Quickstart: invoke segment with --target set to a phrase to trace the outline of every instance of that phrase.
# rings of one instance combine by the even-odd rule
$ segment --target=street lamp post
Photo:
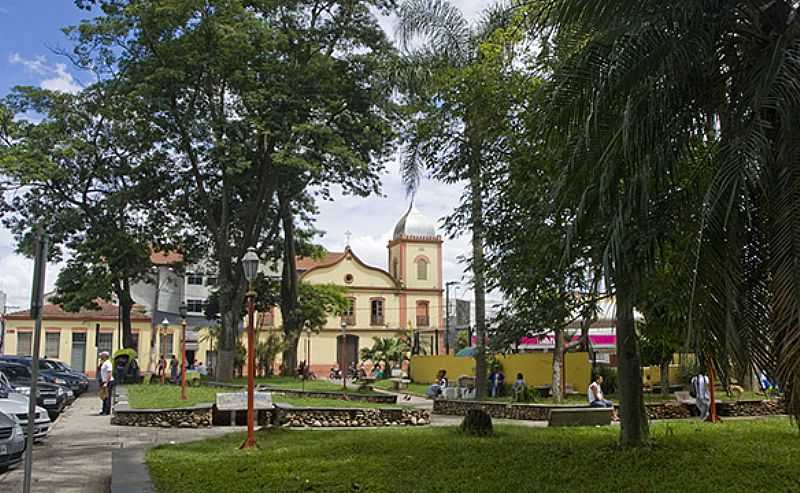
[[[162,327],[160,344],[162,357],[165,363],[165,367],[161,369],[161,384],[164,385],[167,371],[166,362],[167,362],[166,351],[165,339],[169,326],[169,321],[166,317],[161,323],[161,327]]]
[[[243,268],[245,277],[248,283],[247,302],[248,319],[247,322],[248,357],[247,364],[247,375],[248,379],[247,392],[247,438],[240,448],[244,449],[257,447],[254,435],[254,382],[255,360],[254,322],[255,298],[254,282],[258,273],[259,265],[259,258],[254,248],[250,247],[242,259]]]
[[[347,351],[347,342],[346,335],[347,324],[344,320],[341,322],[342,336],[342,375],[343,391],[347,391],[346,383],[348,370]]]
[[[181,319],[181,324],[182,328],[181,333],[181,391],[180,400],[188,400],[187,392],[186,369],[186,349],[185,345],[186,337],[186,329],[187,323],[186,319],[187,313],[187,307],[183,301],[179,308]]]
[[[451,337],[450,328],[450,302],[449,289],[451,285],[455,285],[460,283],[454,281],[450,281],[446,283],[446,298],[445,321],[445,354],[449,355],[450,351],[450,335]]]

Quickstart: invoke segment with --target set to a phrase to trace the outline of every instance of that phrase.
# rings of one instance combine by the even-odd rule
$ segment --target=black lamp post
[[[248,348],[247,373],[248,380],[247,393],[247,438],[240,448],[255,448],[257,445],[254,436],[254,383],[255,361],[254,321],[255,299],[254,283],[259,269],[259,258],[254,248],[250,247],[242,259],[242,263],[245,277],[248,283],[248,291],[246,295],[248,316],[247,329]]]
[[[347,344],[346,333],[347,325],[346,321],[342,320],[341,324],[342,334],[342,375],[343,391],[347,391],[346,381],[347,377],[348,370],[347,351]]]
[[[169,321],[166,317],[161,323],[161,333],[160,346],[162,357],[165,363],[164,367],[161,371],[161,385],[165,384],[165,381],[167,370],[166,364],[167,360],[165,340],[167,332],[169,328]]]

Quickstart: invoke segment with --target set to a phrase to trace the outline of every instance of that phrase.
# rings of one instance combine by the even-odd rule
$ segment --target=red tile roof
[[[297,257],[297,271],[303,272],[315,267],[323,265],[327,265],[337,262],[344,254],[344,252],[326,252],[321,259],[318,260],[310,257]]]
[[[100,307],[100,310],[82,310],[79,312],[67,312],[59,306],[54,304],[45,304],[42,313],[43,320],[115,320],[118,318],[119,306],[100,300],[96,301]],[[143,314],[144,308],[140,305],[134,305],[131,314],[132,321],[150,321],[150,317]],[[25,310],[7,314],[5,319],[12,320],[29,320],[32,318],[29,310]]]
[[[183,261],[183,257],[181,253],[173,251],[163,252],[165,251],[152,251],[150,258],[151,262],[155,265],[168,265],[176,263],[179,263]]]

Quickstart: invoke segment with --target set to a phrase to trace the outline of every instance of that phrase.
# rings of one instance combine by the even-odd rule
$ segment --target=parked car
[[[52,360],[44,359],[38,359],[39,373],[43,380],[52,383],[66,387],[72,390],[76,396],[88,390],[89,384],[88,378],[84,375],[78,376],[70,372],[62,371],[58,366],[53,364]],[[21,364],[31,368],[32,362],[32,358],[27,356],[12,356],[6,355],[0,357],[0,361],[6,361]]]
[[[82,372],[74,369],[65,363],[57,360],[48,359],[44,359],[45,363],[55,370],[62,373],[71,378],[78,380],[78,389],[77,391],[73,388],[77,396],[89,390],[90,379]]]
[[[25,448],[25,441],[24,434],[16,418],[0,411],[0,471],[7,469],[8,467],[21,461]]]
[[[0,381],[0,411],[16,417],[23,429],[24,434],[27,436],[27,432],[29,404],[28,399],[23,395],[16,392],[9,386],[5,388],[5,383]],[[34,439],[42,439],[47,437],[51,424],[47,410],[37,405],[35,409],[34,428]],[[24,401],[14,397],[16,396],[23,397]]]
[[[67,399],[67,393],[63,387],[40,380],[37,384],[38,390],[36,398],[38,405],[46,409],[51,420],[55,420],[65,407]],[[0,373],[3,373],[15,390],[24,394],[29,395],[32,376],[29,368],[23,365],[6,361],[0,361]]]

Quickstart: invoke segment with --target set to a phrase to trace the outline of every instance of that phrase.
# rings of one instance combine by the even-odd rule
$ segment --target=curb
[[[112,450],[112,460],[111,493],[155,493],[155,488],[151,480],[147,466],[145,464],[145,457],[146,449],[142,448],[137,448],[125,449],[121,448]]]

